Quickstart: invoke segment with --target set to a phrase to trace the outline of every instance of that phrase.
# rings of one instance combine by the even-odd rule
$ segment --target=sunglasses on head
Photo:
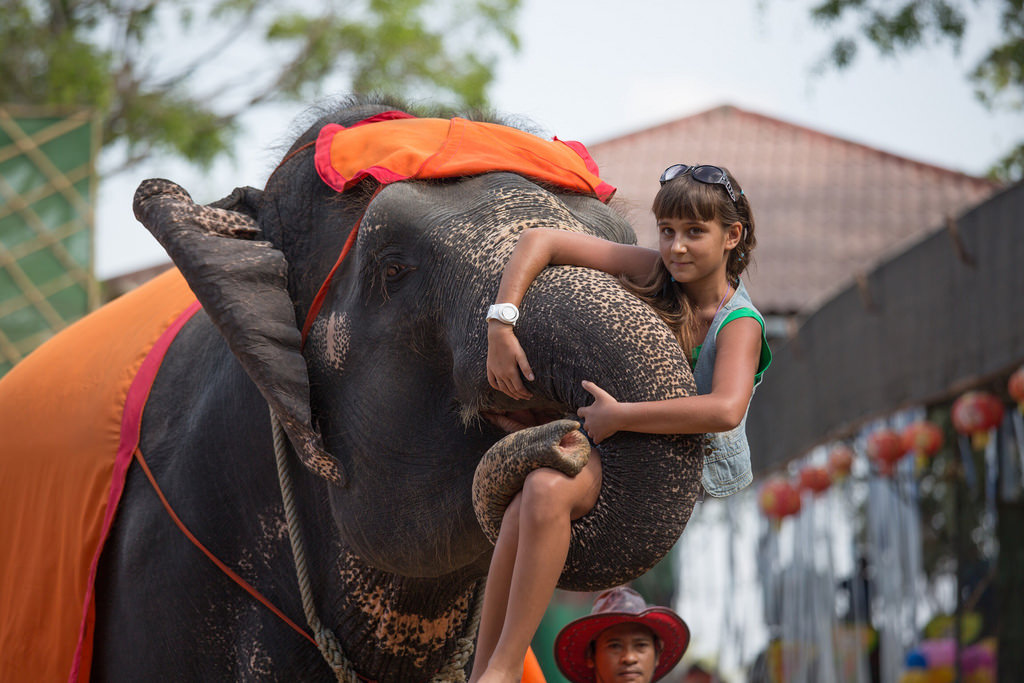
[[[662,186],[674,179],[689,174],[697,181],[707,184],[719,184],[724,186],[734,204],[738,204],[737,197],[725,171],[719,167],[711,165],[704,165],[692,166],[680,163],[669,166],[661,175],[659,181]]]

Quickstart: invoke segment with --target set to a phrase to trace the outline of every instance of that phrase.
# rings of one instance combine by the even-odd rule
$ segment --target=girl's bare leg
[[[518,681],[522,674],[523,659],[531,640],[552,596],[566,559],[570,537],[570,521],[586,514],[596,502],[601,486],[601,465],[596,450],[592,450],[587,466],[575,477],[569,477],[553,469],[543,468],[536,470],[529,475],[520,496],[518,515],[518,538],[500,635],[479,682],[490,683]]]
[[[507,507],[501,525],[489,568],[472,669],[468,683],[475,683],[483,673],[500,635],[506,612],[518,541],[519,515],[522,493],[520,492]]]

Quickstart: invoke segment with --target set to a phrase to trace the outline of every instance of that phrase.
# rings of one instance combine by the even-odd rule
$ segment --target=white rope
[[[321,653],[340,683],[360,683],[364,680],[355,673],[334,633],[321,623],[316,613],[306,559],[304,543],[295,508],[293,485],[287,467],[286,450],[287,438],[276,415],[271,408],[270,414],[278,476],[304,613]],[[474,600],[466,627],[465,635],[457,640],[457,647],[448,661],[431,679],[431,683],[464,683],[466,679],[465,672],[474,651],[475,635],[478,629],[481,614],[485,580],[480,580],[475,590]]]

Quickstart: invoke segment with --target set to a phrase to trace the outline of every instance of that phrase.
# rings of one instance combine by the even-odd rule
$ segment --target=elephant
[[[516,331],[536,373],[530,401],[516,401],[487,386],[485,311],[495,296],[504,264],[522,231],[536,226],[578,231],[635,244],[635,234],[613,204],[501,168],[471,175],[381,183],[367,176],[340,193],[316,173],[313,142],[328,123],[348,127],[401,106],[381,101],[350,100],[328,109],[297,138],[261,191],[247,186],[210,205],[196,205],[185,190],[167,180],[144,181],[135,196],[136,216],[160,241],[202,306],[169,345],[146,401],[138,442],[154,478],[186,526],[219,558],[294,621],[302,623],[304,610],[275,463],[273,419],[280,424],[313,604],[321,623],[332,632],[352,671],[365,680],[396,682],[459,679],[469,660],[450,661],[474,634],[473,612],[493,549],[486,509],[500,511],[532,467],[547,465],[573,472],[590,449],[571,417],[590,400],[580,381],[590,379],[620,400],[651,400],[696,394],[689,366],[667,325],[609,274],[566,265],[544,269],[524,298]],[[137,462],[133,463],[97,569],[92,677],[96,680],[332,680],[335,676],[316,646],[227,579],[176,527]],[[570,553],[559,586],[571,590],[598,590],[637,578],[665,555],[683,530],[698,496],[704,439],[697,435],[656,435],[621,432],[597,445],[603,464],[603,485],[594,510],[573,523]]]

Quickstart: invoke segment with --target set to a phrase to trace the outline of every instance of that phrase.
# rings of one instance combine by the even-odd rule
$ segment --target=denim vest
[[[737,492],[753,481],[750,450],[745,431],[745,425],[750,402],[738,427],[726,432],[707,434],[709,443],[705,452],[702,484],[707,493],[716,497],[724,497]],[[748,295],[742,280],[731,299],[717,312],[701,347],[693,372],[698,394],[707,394],[711,392],[716,350],[716,336],[723,322],[730,313],[743,308],[751,309],[763,320]]]

